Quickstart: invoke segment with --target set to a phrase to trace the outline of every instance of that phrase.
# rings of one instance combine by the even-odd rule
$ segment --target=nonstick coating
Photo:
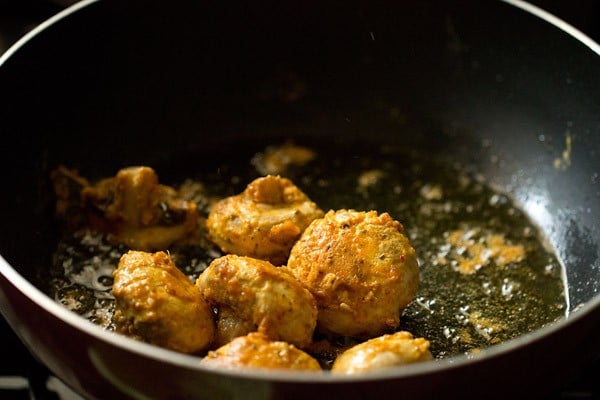
[[[541,396],[567,380],[599,356],[600,297],[600,176],[600,58],[590,48],[554,26],[507,3],[472,1],[418,1],[404,2],[204,2],[188,1],[154,4],[138,1],[81,3],[74,12],[34,34],[23,44],[3,57],[0,67],[0,128],[3,140],[0,248],[0,310],[33,353],[63,380],[88,398],[148,397],[263,398],[325,397],[330,398],[371,398],[395,393],[416,398],[524,395]],[[38,280],[39,267],[47,264],[57,240],[52,220],[48,172],[61,163],[78,168],[86,177],[108,176],[127,164],[169,165],[169,160],[255,140],[279,142],[288,138],[304,141],[326,139],[334,152],[336,143],[391,144],[413,148],[435,158],[459,162],[490,184],[511,195],[543,231],[565,267],[571,316],[564,321],[485,351],[476,359],[457,358],[437,363],[387,371],[362,378],[310,377],[271,372],[217,372],[196,366],[196,359],[167,352],[106,332],[62,308],[29,284]],[[300,90],[299,98],[287,96],[292,87]]]

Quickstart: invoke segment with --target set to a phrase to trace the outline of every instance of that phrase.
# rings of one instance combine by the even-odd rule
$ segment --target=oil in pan
[[[561,266],[555,255],[544,246],[544,239],[536,227],[506,194],[491,189],[485,182],[470,175],[461,166],[427,158],[418,152],[389,147],[362,153],[355,147],[337,148],[335,152],[319,145],[301,146],[287,144],[279,146],[266,146],[233,156],[203,155],[202,162],[187,162],[177,166],[154,166],[162,181],[176,187],[196,202],[204,219],[215,200],[241,192],[252,179],[270,173],[288,177],[324,210],[335,209],[375,210],[388,213],[401,222],[417,253],[420,267],[420,286],[415,300],[404,310],[399,328],[430,340],[432,354],[437,358],[473,353],[552,323],[566,314],[566,301]],[[48,293],[60,303],[107,329],[113,329],[111,319],[114,305],[111,293],[112,272],[126,248],[109,244],[101,234],[87,231],[66,234],[58,246],[53,262]],[[175,246],[169,250],[178,267],[194,280],[212,260],[222,254],[200,234],[193,244]],[[340,340],[340,346],[347,346],[351,340]],[[321,360],[325,366],[332,360]]]

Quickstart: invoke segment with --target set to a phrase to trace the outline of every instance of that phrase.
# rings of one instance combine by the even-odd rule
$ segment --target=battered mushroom
[[[175,189],[158,183],[158,177],[152,168],[143,167],[131,167],[120,170],[115,177],[102,180],[95,185],[83,189],[81,195],[84,206],[97,212],[89,214],[92,227],[100,231],[109,233],[114,240],[127,246],[132,249],[149,251],[165,249],[174,242],[180,240],[193,232],[197,225],[198,216],[196,204],[190,201],[185,201],[179,197]]]
[[[336,359],[332,368],[332,373],[345,374],[358,374],[380,369],[403,365],[416,362],[427,361],[433,359],[432,355],[429,350],[429,341],[423,338],[415,338],[408,332],[404,331],[400,331],[393,334],[384,335],[359,344],[347,350]]]
[[[52,177],[56,199],[56,215],[72,230],[90,227],[95,230],[107,234],[109,239],[113,242],[124,244],[131,249],[147,251],[162,250],[177,241],[184,240],[196,230],[198,218],[197,206],[194,202],[183,199],[175,189],[158,183],[158,178],[154,170],[148,167],[130,167],[122,169],[113,177],[104,179],[93,185],[86,179],[80,176],[76,170],[71,170],[61,166],[52,172]]]
[[[287,269],[312,292],[318,303],[318,328],[321,332],[363,338],[371,338],[390,331],[398,326],[401,312],[413,299],[418,288],[419,272],[415,252],[403,232],[403,226],[386,213],[380,215],[375,211],[362,212],[351,210],[330,211],[321,219],[315,220],[306,230],[292,249],[288,262]]]
[[[282,341],[271,341],[263,334],[258,332],[254,332],[244,336],[239,337],[214,351],[210,351],[206,357],[201,361],[202,364],[233,369],[247,367],[277,369],[283,369],[317,371],[321,370],[318,361],[305,352],[286,342]]]
[[[243,193],[223,199],[215,204],[210,213],[206,223],[209,239],[219,246],[224,252],[267,260],[276,265],[284,264],[289,256],[290,249],[307,226],[315,219],[323,215],[322,210],[288,179],[277,176],[268,176],[257,179],[250,183]]]
[[[273,340],[283,340],[302,347],[310,343],[316,325],[317,313],[316,301],[308,290],[303,287],[293,276],[266,261],[234,255],[226,255],[213,261],[197,280],[197,285],[205,299],[220,310],[221,316],[218,326],[226,332],[220,331],[217,336],[224,341],[230,339],[232,335],[246,334],[251,330],[258,330]],[[228,320],[223,322],[223,314]]]
[[[169,255],[163,252],[151,253],[136,251],[129,251],[121,257],[118,267],[114,272],[114,282],[112,292],[115,298],[115,311],[113,319],[116,325],[116,331],[159,346],[185,353],[198,353],[207,349],[213,338],[215,330],[212,310],[202,297],[196,286],[174,264]]]

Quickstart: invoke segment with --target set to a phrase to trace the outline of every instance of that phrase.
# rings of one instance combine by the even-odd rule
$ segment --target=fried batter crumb
[[[572,142],[572,138],[570,132],[567,132],[565,139],[565,148],[562,153],[560,158],[555,158],[553,165],[555,169],[560,170],[566,170],[571,164]]]
[[[257,153],[252,160],[252,164],[256,167],[259,172],[264,175],[277,175],[282,174],[291,166],[302,166],[314,159],[316,155],[314,151],[308,148],[290,143],[286,143],[280,146],[270,146],[265,149],[264,153]]]
[[[446,238],[446,242],[454,248],[454,253],[456,257],[458,271],[464,274],[471,274],[493,261],[497,266],[502,267],[509,264],[522,261],[525,257],[525,251],[523,245],[513,245],[507,241],[503,235],[495,234],[490,234],[477,238],[479,231],[474,229],[468,230],[459,229],[449,233]],[[443,265],[447,264],[446,256],[438,258],[439,264]]]
[[[383,178],[384,174],[382,170],[378,169],[374,169],[370,170],[364,171],[358,176],[358,184],[359,190],[363,190],[367,188],[375,185]]]

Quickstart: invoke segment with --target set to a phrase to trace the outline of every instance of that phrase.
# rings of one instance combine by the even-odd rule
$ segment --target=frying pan
[[[597,222],[600,216],[600,62],[598,45],[574,31],[567,32],[530,13],[528,4],[457,0],[444,2],[285,2],[182,2],[169,3],[85,1],[56,16],[23,39],[2,57],[0,66],[3,193],[0,210],[0,306],[3,315],[32,353],[61,379],[86,398],[369,398],[400,396],[409,398],[458,397],[464,398],[541,397],[586,368],[600,353],[600,230]],[[317,376],[275,371],[216,371],[198,365],[198,358],[173,353],[108,332],[61,307],[40,290],[40,273],[49,262],[57,241],[47,174],[59,164],[71,165],[91,177],[109,176],[122,166],[139,164],[169,166],[176,172],[175,160],[191,160],[184,169],[206,161],[193,155],[217,152],[234,157],[238,147],[257,141],[275,142],[290,138],[301,141],[327,138],[334,153],[338,144],[355,143],[358,155],[363,145],[377,143],[420,149],[430,157],[463,163],[489,184],[510,195],[542,230],[564,267],[569,311],[563,320],[482,351],[477,358],[463,356],[357,377]],[[292,74],[302,78],[307,91],[300,101],[289,101],[264,89]],[[381,104],[395,106],[405,118],[391,124]],[[567,135],[573,142],[568,157],[562,158]]]

